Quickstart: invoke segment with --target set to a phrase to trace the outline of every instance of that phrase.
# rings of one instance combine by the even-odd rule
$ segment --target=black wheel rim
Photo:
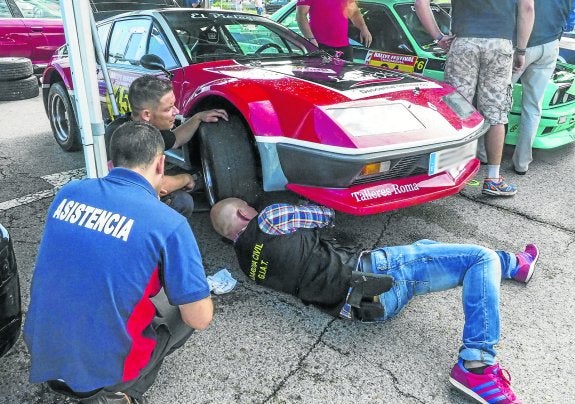
[[[217,198],[215,192],[212,173],[212,168],[209,159],[205,156],[207,156],[207,152],[206,147],[202,144],[201,151],[201,156],[202,170],[204,178],[205,186],[205,190],[208,201],[212,207],[217,201]]]
[[[58,141],[61,143],[66,143],[69,138],[69,112],[65,102],[59,94],[55,94],[51,99],[50,104],[50,109],[51,113],[50,118],[54,127],[54,132]]]

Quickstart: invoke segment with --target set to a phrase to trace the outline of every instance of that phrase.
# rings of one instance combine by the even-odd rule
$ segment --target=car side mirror
[[[403,43],[398,46],[398,50],[409,53],[414,53],[414,51],[406,44]]]
[[[149,70],[160,70],[165,73],[168,78],[171,79],[173,75],[167,70],[166,70],[164,61],[158,56],[153,54],[146,54],[141,57],[140,61],[140,65]]]

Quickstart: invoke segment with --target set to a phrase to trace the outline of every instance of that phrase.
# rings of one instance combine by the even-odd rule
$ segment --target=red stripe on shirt
[[[143,336],[143,331],[147,329],[152,322],[157,310],[149,298],[158,293],[161,287],[158,268],[156,267],[145,290],[141,299],[135,306],[132,314],[127,321],[127,331],[132,339],[132,346],[124,362],[124,368],[122,382],[127,382],[137,377],[142,369],[148,364],[156,344],[155,339],[148,338]]]

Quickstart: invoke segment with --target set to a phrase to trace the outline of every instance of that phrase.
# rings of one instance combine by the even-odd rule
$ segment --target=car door
[[[122,18],[110,26],[102,25],[98,27],[100,40],[106,50],[105,55],[108,72],[120,114],[127,114],[130,110],[128,92],[130,84],[137,78],[146,74],[158,74],[156,72],[145,69],[140,64],[141,57],[146,54],[153,54],[159,56],[164,62],[166,69],[170,70],[180,67],[173,50],[158,24],[151,17]],[[190,168],[187,146],[179,150],[170,150],[166,152],[169,161],[173,162],[184,168]],[[102,105],[103,117],[109,121],[112,115],[111,108],[105,96],[100,98],[107,101]],[[102,84],[99,88],[104,89],[103,74],[99,70],[98,77]]]
[[[156,24],[148,17],[120,19],[112,25],[108,24],[97,26],[101,42],[105,51],[106,64],[118,106],[120,114],[125,114],[130,111],[127,93],[132,81],[145,74],[158,74],[143,68],[140,64],[140,60],[143,55],[150,53],[160,56],[169,70],[179,66],[170,47]],[[111,113],[105,100],[102,108],[105,118],[110,118]],[[103,74],[99,71],[99,80],[103,81]],[[105,88],[102,84],[99,88]]]
[[[60,13],[59,0],[7,0],[12,2],[17,8],[21,23],[25,33],[27,45],[27,57],[31,59],[33,64],[39,67],[43,67],[48,63],[56,49],[65,43],[65,38],[63,26]]]
[[[7,0],[0,0],[0,57],[11,57],[15,56],[22,57],[31,57],[31,49],[29,43],[29,36],[28,29],[24,23],[20,15],[17,11],[14,4],[9,4]]]

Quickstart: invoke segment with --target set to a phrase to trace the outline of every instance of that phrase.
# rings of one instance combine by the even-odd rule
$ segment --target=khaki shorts
[[[455,38],[449,50],[445,67],[445,81],[457,89],[466,99],[474,104],[490,125],[507,124],[508,116],[512,102],[512,84],[511,80],[513,61],[513,47],[510,40],[494,38]]]

